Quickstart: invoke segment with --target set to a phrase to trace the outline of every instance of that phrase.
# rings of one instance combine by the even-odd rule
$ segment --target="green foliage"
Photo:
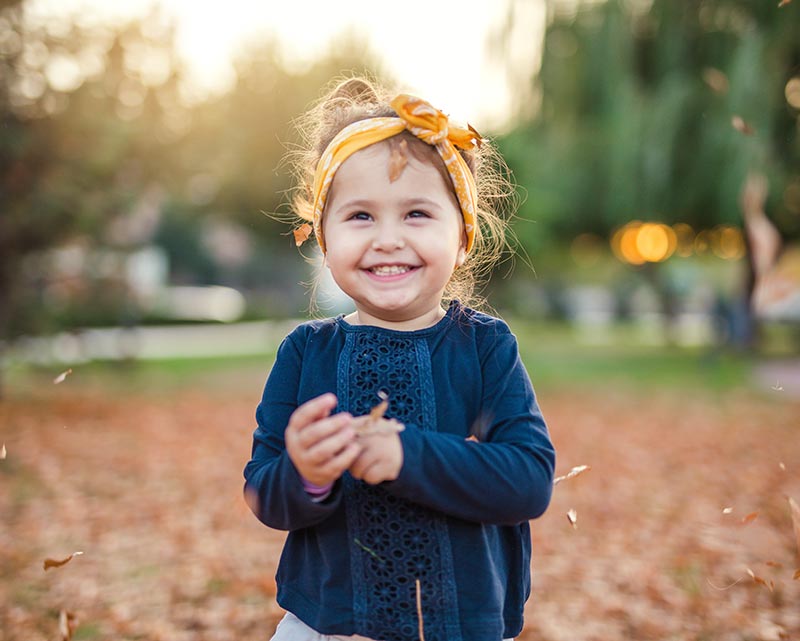
[[[757,170],[766,174],[771,184],[769,210],[790,236],[800,234],[800,217],[788,210],[783,194],[788,182],[799,180],[800,144],[798,111],[788,105],[783,95],[786,82],[800,71],[800,7],[747,1],[681,2],[654,0],[648,8],[639,3],[612,0],[581,6],[575,15],[565,15],[551,2],[541,69],[535,81],[536,94],[542,98],[539,113],[504,137],[500,146],[528,198],[519,214],[538,224],[517,226],[522,241],[533,254],[556,240],[567,240],[584,231],[608,236],[615,227],[633,219],[686,222],[701,230],[722,223],[741,223],[738,198],[747,172]],[[750,136],[732,127],[732,118],[737,115],[754,131]]]

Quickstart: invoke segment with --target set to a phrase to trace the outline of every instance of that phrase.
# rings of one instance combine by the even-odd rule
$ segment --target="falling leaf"
[[[382,399],[380,403],[372,408],[368,415],[361,416],[354,418],[352,424],[356,432],[360,436],[364,436],[378,434],[398,433],[404,430],[405,426],[395,419],[386,419],[384,415],[389,406],[388,395],[383,391],[379,391],[378,396]]]
[[[779,569],[783,567],[782,563],[770,560],[768,560],[764,563],[769,567],[773,567]]]
[[[753,579],[757,583],[763,585],[768,588],[771,593],[774,589],[774,580],[767,581],[761,577],[756,575],[750,568],[746,568],[747,572]]]
[[[77,551],[70,555],[64,559],[60,560],[55,560],[50,558],[46,558],[43,563],[44,570],[46,571],[51,568],[61,567],[71,561],[74,556],[78,556],[84,553],[81,551]]]
[[[591,469],[591,467],[587,465],[581,465],[572,468],[566,475],[558,477],[553,481],[553,485],[556,485],[562,481],[571,479],[581,474],[582,473]]]
[[[797,552],[800,556],[800,506],[796,503],[792,497],[788,497],[789,504],[790,506],[794,531],[796,542]]]
[[[577,512],[573,509],[569,509],[566,515],[569,522],[573,529],[577,529]]]
[[[760,512],[756,511],[748,514],[741,519],[741,524],[744,525],[748,524],[755,520],[758,516]]]
[[[418,618],[419,636],[419,641],[425,641],[424,632],[424,624],[421,603],[421,585],[419,579],[415,579],[416,597],[416,605]]]
[[[778,3],[778,8],[780,8],[787,5],[792,1],[790,0],[780,0],[779,5]]]
[[[390,182],[394,182],[399,179],[408,162],[408,147],[406,139],[401,139],[399,143],[391,145],[389,164],[389,178]]]
[[[312,226],[308,223],[304,223],[299,227],[293,230],[293,234],[296,246],[299,247],[309,238],[313,230]]]
[[[703,70],[703,80],[715,93],[722,94],[727,92],[729,87],[727,75],[718,69],[710,67],[708,67]]]
[[[779,380],[778,382],[777,380],[775,386],[772,386],[771,389],[773,389],[775,391],[784,391],[784,387],[779,384]]]
[[[8,458],[7,457],[7,452],[6,447],[4,442],[1,449],[0,447],[0,460]]]
[[[72,373],[72,369],[71,368],[67,370],[58,375],[53,381],[54,384],[59,384],[63,382],[66,378],[68,375]]]
[[[77,618],[75,614],[62,609],[59,614],[59,632],[61,641],[69,641],[72,639],[72,635],[77,625]]]
[[[749,136],[755,134],[754,130],[744,119],[737,115],[734,115],[731,120],[731,124],[736,130],[745,135]]]
[[[733,512],[733,508],[731,507],[727,507],[722,510],[722,511],[723,514],[728,515],[726,514],[730,514]]]

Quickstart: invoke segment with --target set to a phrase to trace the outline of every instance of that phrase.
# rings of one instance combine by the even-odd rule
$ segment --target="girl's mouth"
[[[370,272],[377,276],[390,276],[403,274],[412,270],[412,267],[407,265],[378,265],[373,267],[369,268]]]

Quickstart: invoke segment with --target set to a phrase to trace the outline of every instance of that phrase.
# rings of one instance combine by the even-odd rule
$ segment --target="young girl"
[[[498,641],[516,636],[523,627],[523,608],[530,592],[530,520],[543,514],[551,497],[555,454],[512,333],[503,321],[465,306],[474,273],[502,243],[501,219],[486,206],[489,164],[478,162],[491,148],[474,130],[455,127],[445,115],[418,98],[401,95],[388,102],[366,80],[350,79],[333,90],[311,115],[316,125],[302,195],[295,201],[295,212],[310,223],[335,282],[352,300],[356,310],[346,316],[303,323],[282,342],[257,411],[252,457],[244,470],[246,498],[257,516],[266,526],[289,531],[277,574],[278,602],[287,612],[272,641],[343,639],[388,641]],[[373,420],[363,419],[379,404]]]

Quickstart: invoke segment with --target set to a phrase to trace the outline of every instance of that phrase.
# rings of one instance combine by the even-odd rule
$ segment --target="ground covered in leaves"
[[[74,628],[73,639],[222,640],[267,639],[282,614],[275,602],[274,572],[284,534],[260,526],[243,503],[241,470],[249,455],[254,406],[260,383],[145,393],[82,387],[78,370],[63,382],[16,394],[0,403],[0,437],[6,448],[0,470],[0,641],[30,641],[59,639],[59,615]],[[800,404],[775,390],[760,394],[744,391],[716,393],[606,389],[599,391],[540,391],[541,402],[559,453],[558,474],[584,464],[592,468],[557,485],[550,511],[534,524],[534,587],[520,641],[658,639],[727,640],[800,638],[800,580],[793,578],[800,564],[789,499],[800,500]],[[45,559],[62,560],[82,551],[62,566],[43,569]]]

